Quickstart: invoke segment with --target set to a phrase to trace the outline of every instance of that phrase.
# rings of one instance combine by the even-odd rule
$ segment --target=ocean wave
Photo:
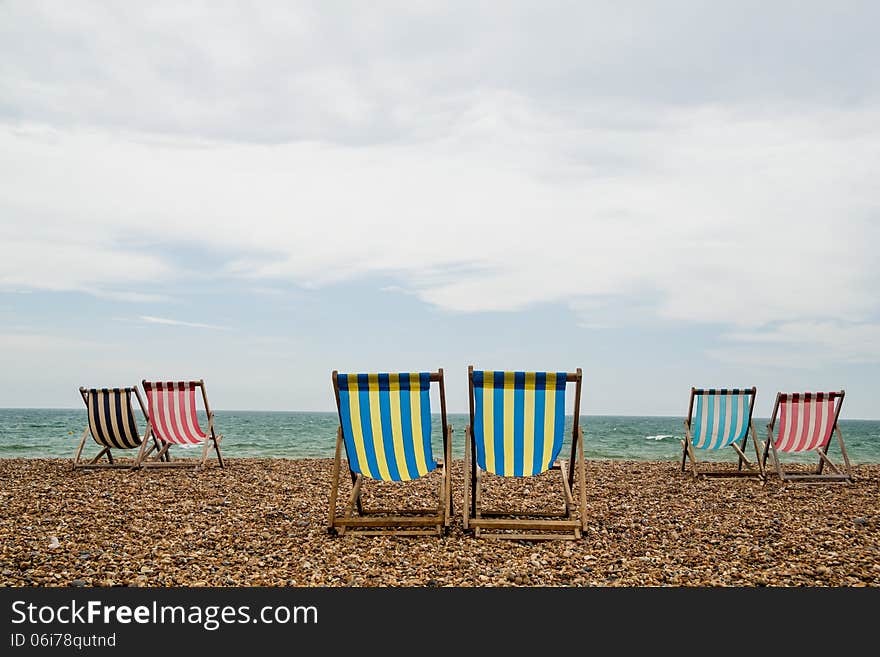
[[[660,441],[669,438],[674,438],[674,435],[659,434],[658,435],[654,435],[648,436],[645,437],[645,440],[649,440]]]

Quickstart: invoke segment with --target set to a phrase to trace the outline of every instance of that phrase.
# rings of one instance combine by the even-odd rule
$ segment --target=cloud
[[[278,288],[266,287],[254,287],[249,290],[252,294],[267,297],[275,297],[275,298],[283,296],[286,292],[283,290]]]
[[[201,328],[217,330],[227,330],[225,327],[209,324],[184,321],[167,318],[148,316],[140,316],[140,320],[147,323],[174,326],[180,326],[194,328]]]
[[[266,147],[179,141],[172,145],[146,144],[128,136],[60,131],[50,141],[18,129],[0,129],[0,171],[11,184],[0,201],[10,237],[0,247],[0,287],[118,291],[120,285],[146,295],[181,269],[168,254],[209,249],[220,254],[212,276],[317,287],[376,274],[385,274],[426,302],[456,312],[509,311],[547,302],[568,303],[593,298],[647,298],[656,316],[671,320],[757,326],[790,318],[862,320],[878,307],[874,288],[880,276],[872,244],[878,243],[878,228],[872,218],[880,203],[872,172],[880,165],[880,111],[869,110],[824,111],[798,114],[706,108],[642,118],[654,128],[583,130],[572,124],[559,134],[530,135],[540,142],[540,159],[517,147],[520,129],[490,127],[476,142],[474,132],[426,143],[364,149],[308,143]],[[614,160],[613,173],[603,173],[603,161]],[[553,116],[534,122],[553,126],[560,120]],[[571,164],[571,152],[579,152],[585,161]],[[39,224],[27,219],[39,212]]]
[[[41,354],[48,351],[60,353],[88,349],[99,349],[103,344],[98,341],[54,335],[26,332],[0,333],[0,344],[4,349],[5,355],[10,357],[15,354]]]
[[[41,194],[30,199],[30,205],[55,205],[40,222],[34,222],[28,209],[21,211],[0,199],[0,210],[7,219],[0,228],[0,289],[23,291],[16,288],[25,288],[58,291],[82,291],[120,300],[144,300],[155,296],[134,296],[118,287],[165,277],[170,270],[158,257],[135,252],[107,239],[107,234],[94,234],[95,222],[88,222],[75,227],[67,227],[69,215],[61,202],[57,204],[46,200],[46,196]],[[8,171],[15,167],[14,159],[0,156],[0,170]],[[105,217],[108,225],[98,225],[99,230],[117,232],[112,225],[112,217]],[[58,230],[56,235],[51,235],[55,230],[45,230],[46,225]],[[39,180],[31,180],[29,186],[39,184]],[[66,202],[76,201],[68,197]]]
[[[174,302],[173,298],[163,294],[154,294],[122,291],[116,292],[99,290],[94,292],[98,296],[112,300],[134,303],[161,303]]]
[[[824,321],[783,322],[771,327],[754,330],[733,332],[722,335],[723,339],[744,344],[749,346],[717,350],[714,355],[725,360],[746,359],[751,362],[759,361],[768,364],[813,368],[842,363],[880,363],[880,322],[846,322],[830,320]]]
[[[833,10],[835,30],[828,30],[831,9],[803,7],[795,23],[783,6],[750,13],[739,3],[712,6],[682,2],[671,7],[577,6],[538,12],[531,3],[511,3],[502,10],[429,3],[388,4],[371,17],[322,5],[266,6],[150,4],[135,15],[110,11],[101,3],[65,7],[36,3],[0,5],[0,179],[0,289],[75,290],[139,302],[160,302],[181,274],[190,273],[266,288],[313,288],[372,277],[447,312],[518,311],[545,303],[567,304],[582,327],[658,321],[697,323],[743,333],[786,323],[868,323],[880,310],[877,299],[880,142],[877,68],[865,64],[880,48],[870,29],[876,8]]]
[[[58,127],[99,127],[146,133],[258,143],[316,140],[358,145],[418,140],[444,132],[463,115],[482,112],[477,98],[489,89],[545,100],[552,105],[592,108],[598,99],[618,98],[628,106],[723,104],[749,98],[762,102],[804,102],[838,106],[857,105],[876,95],[880,46],[871,27],[880,21],[880,10],[870,3],[804,4],[793,19],[789,5],[756,2],[599,3],[552,3],[539,7],[528,0],[481,7],[471,2],[383,2],[366,15],[350,3],[262,3],[249,7],[236,2],[150,2],[120,13],[99,0],[69,3],[34,0],[0,4],[0,100],[0,118],[33,120]]]

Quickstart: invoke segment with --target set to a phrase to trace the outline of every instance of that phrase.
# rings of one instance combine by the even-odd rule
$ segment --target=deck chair
[[[813,482],[828,481],[852,482],[851,466],[838,421],[845,391],[836,392],[820,393],[778,393],[768,428],[768,438],[763,443],[763,463],[765,467],[768,454],[772,454],[773,463],[780,480]],[[791,473],[784,470],[780,462],[779,453],[794,453],[814,451],[819,457],[816,473]],[[843,469],[834,464],[827,455],[832,433],[836,434],[843,461]],[[780,423],[774,439],[777,416]],[[833,472],[822,473],[825,465]]]
[[[464,528],[473,530],[475,537],[530,540],[578,539],[586,525],[585,469],[582,430],[579,426],[579,415],[582,375],[580,367],[575,373],[557,372],[479,371],[469,365],[468,372],[470,411],[470,424],[466,429],[465,452],[465,485],[463,519]],[[481,508],[483,472],[505,477],[533,477],[549,470],[559,470],[562,481],[562,508],[533,511],[518,509],[495,510]],[[557,461],[563,442],[567,383],[575,383],[570,462]],[[578,479],[579,501],[575,503],[572,492],[575,473]]]
[[[691,461],[693,477],[757,477],[763,480],[764,476],[757,444],[757,436],[752,421],[756,388],[746,389],[691,389],[688,414],[685,424],[685,440],[681,440],[682,448],[681,472],[685,472],[687,458]],[[737,470],[699,469],[696,454],[697,449],[718,450],[729,446],[738,454]],[[746,456],[745,448],[751,434],[757,463],[753,465]]]
[[[142,380],[149,407],[149,434],[155,437],[158,441],[160,448],[156,456],[148,458],[149,454],[143,451],[138,460],[139,467],[193,467],[200,469],[206,467],[210,447],[216,454],[220,467],[225,466],[220,447],[222,435],[215,433],[214,415],[209,406],[204,381],[153,382]],[[188,448],[202,446],[201,459],[186,459],[173,462],[169,451],[172,445]],[[196,389],[200,389],[208,424],[207,432],[203,431],[199,423],[196,402]]]
[[[132,394],[136,398],[146,421],[149,423],[147,412],[137,388],[88,388],[80,387],[79,391],[87,409],[88,422],[80,441],[73,460],[73,468],[130,468],[137,467],[137,457],[127,462],[119,462],[115,460],[113,450],[131,450],[141,448],[150,442],[140,434],[132,404]],[[87,462],[82,460],[82,454],[86,440],[89,434],[101,448],[98,454]],[[154,439],[149,450],[151,452],[159,447]],[[108,457],[106,463],[99,462],[104,456]]]
[[[435,372],[409,373],[347,374],[331,372],[340,424],[338,429],[329,508],[329,532],[334,535],[373,535],[440,535],[448,530],[452,509],[450,472],[452,427],[447,424],[444,378],[442,368]],[[365,481],[406,482],[420,478],[436,469],[440,469],[438,500],[434,508],[366,509],[361,499]],[[436,461],[432,453],[430,385],[436,381],[439,389],[444,458]],[[352,489],[341,517],[336,514],[342,451],[346,454]]]

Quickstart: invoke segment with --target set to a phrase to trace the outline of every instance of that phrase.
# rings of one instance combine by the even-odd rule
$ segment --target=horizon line
[[[248,412],[263,413],[316,413],[337,415],[338,411],[330,410],[297,410],[289,409],[285,410],[275,409],[223,409],[219,412],[226,413]],[[652,414],[648,415],[640,414],[612,413],[581,413],[578,417],[620,417],[643,418],[683,418],[684,414]],[[81,410],[86,411],[85,407],[12,407],[0,406],[0,411],[13,410],[61,410],[70,411]],[[861,418],[840,418],[843,422],[852,421],[880,422],[880,418]],[[469,415],[469,411],[447,411],[451,415]],[[573,414],[566,413],[565,418],[573,417]],[[769,416],[754,416],[769,420]],[[441,414],[438,412],[432,412],[432,416]]]

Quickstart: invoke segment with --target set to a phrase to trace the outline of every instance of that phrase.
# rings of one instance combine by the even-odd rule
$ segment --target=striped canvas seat
[[[450,476],[452,427],[447,425],[444,374],[442,367],[435,372],[403,373],[331,373],[339,419],[330,495],[328,530],[332,535],[343,535],[349,532],[359,536],[384,535],[404,535],[408,536],[439,535],[448,530],[453,509]],[[433,472],[437,487],[436,506],[416,508],[404,503],[378,509],[365,501],[364,489],[377,490],[393,488],[402,496],[407,488],[417,490],[430,484],[424,479],[419,483],[390,486],[390,482],[414,482]],[[435,460],[432,449],[431,383],[437,383],[444,458]],[[352,487],[341,514],[337,509],[343,455],[346,456]]]
[[[812,393],[779,394],[779,424],[774,448],[783,452],[803,452],[826,446],[830,440],[836,420],[835,401],[841,395],[837,392]]]
[[[81,390],[88,409],[88,427],[93,440],[103,447],[118,449],[131,449],[140,447],[142,440],[131,403],[133,388],[94,388]]]
[[[582,430],[579,425],[582,372],[579,367],[573,372],[476,370],[468,366],[470,423],[466,428],[465,445],[464,528],[473,530],[475,535],[503,539],[547,540],[580,538],[586,522],[586,485]],[[530,487],[483,476],[486,472],[502,479],[534,477],[551,470],[559,470],[562,487],[562,508],[529,508],[531,500],[521,499],[519,504],[494,506],[483,500],[493,498],[483,494],[484,487],[519,489],[524,497],[531,497]],[[566,389],[569,383],[575,384],[571,431],[571,460],[559,459],[565,433]],[[575,477],[578,485],[578,500],[574,498]]]
[[[566,379],[566,372],[528,372],[478,371],[473,372],[474,413],[473,428],[477,464],[485,471],[507,477],[519,477],[537,475],[550,469],[559,453],[563,444]]]
[[[178,382],[145,382],[144,386],[147,397],[149,413],[154,434],[163,442],[186,446],[201,444],[209,436],[200,428],[196,406],[196,392],[199,382],[188,381]]]
[[[695,413],[691,425],[691,443],[695,448],[712,450],[724,448],[743,439],[749,429],[754,393],[754,389],[718,389],[694,390]]]
[[[694,477],[764,477],[757,441],[757,437],[752,421],[756,387],[744,389],[705,389],[691,388],[688,412],[684,422],[686,435],[682,442],[681,472],[685,471],[687,460],[690,459]],[[714,466],[700,470],[696,450],[716,451],[728,447],[737,453],[737,462],[735,470]],[[744,452],[751,436],[757,464],[752,464]]]
[[[351,471],[372,479],[390,481],[408,481],[422,476],[438,467],[432,454],[431,437],[430,372],[408,373],[337,374],[339,414],[343,437]]]
[[[763,462],[765,466],[768,455],[772,455],[775,470],[782,481],[804,481],[808,482],[825,481],[852,482],[853,478],[851,466],[838,420],[846,391],[841,390],[832,392],[778,393],[768,427],[768,440],[764,443]],[[820,457],[815,472],[806,472],[802,469],[790,472],[785,469],[779,457],[779,453],[798,453],[811,452]],[[837,465],[827,456],[832,435],[836,435],[843,463]],[[826,466],[831,472],[823,472]]]
[[[87,410],[87,422],[81,436],[73,458],[73,468],[137,468],[139,457],[148,443],[147,434],[141,435],[137,423],[133,404],[136,399],[145,420],[148,420],[145,407],[137,387],[111,388],[90,388],[80,387],[79,392]],[[89,435],[101,449],[91,458],[83,456]],[[139,452],[130,459],[115,460],[114,450],[131,450],[139,448]]]
[[[157,455],[147,460],[148,453],[144,452],[138,462],[143,467],[194,467],[198,470],[206,467],[210,449],[216,455],[219,467],[226,467],[219,444],[223,436],[215,431],[214,415],[209,406],[204,380],[174,381],[151,381],[143,380],[142,384],[146,394],[151,434],[159,447]],[[201,446],[201,457],[197,459],[183,459],[172,462],[170,450],[172,446],[186,448]],[[196,399],[197,390],[200,394],[207,420],[207,428],[203,430],[199,421]]]

